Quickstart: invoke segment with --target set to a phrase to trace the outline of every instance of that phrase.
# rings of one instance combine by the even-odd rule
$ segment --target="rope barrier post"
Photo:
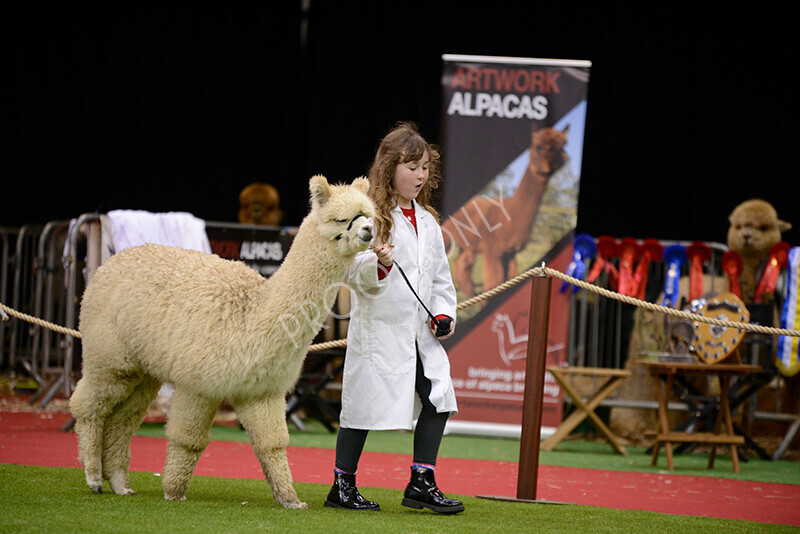
[[[533,276],[532,281],[524,397],[523,404],[522,427],[518,474],[517,499],[536,500],[543,397],[546,364],[551,286],[551,278],[546,276]]]
[[[531,276],[532,281],[525,382],[517,488],[516,498],[478,495],[477,497],[497,500],[547,504],[567,504],[567,503],[537,499],[538,468],[541,431],[542,408],[546,366],[551,286],[551,277],[542,274]]]

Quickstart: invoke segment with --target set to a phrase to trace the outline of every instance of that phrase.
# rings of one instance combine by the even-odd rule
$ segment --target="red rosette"
[[[618,243],[612,236],[602,235],[597,238],[597,256],[587,277],[587,282],[592,283],[596,280],[600,273],[605,270],[609,275],[609,280],[611,280],[612,272],[616,279],[616,269],[608,261],[614,258],[618,255]],[[616,281],[615,279],[613,287],[616,287]]]
[[[703,295],[703,263],[707,261],[711,258],[711,248],[703,242],[699,241],[695,241],[686,248],[686,255],[690,262],[690,284],[689,299],[693,300]]]
[[[788,266],[788,253],[791,247],[787,242],[782,241],[772,246],[770,250],[769,256],[756,289],[754,301],[757,303],[761,303],[767,298],[774,294],[777,279],[781,271]]]
[[[741,299],[742,298],[739,280],[742,270],[742,260],[740,255],[736,251],[730,250],[723,254],[721,261],[723,271],[727,274],[729,283],[729,292],[732,293]]]
[[[642,241],[641,248],[641,258],[634,272],[633,282],[634,296],[640,300],[644,299],[648,276],[648,271],[649,263],[662,260],[664,247],[659,241],[653,238],[648,238]]]
[[[641,251],[638,241],[633,238],[627,237],[620,240],[620,244],[619,283],[618,293],[628,296],[633,296],[634,291],[633,280],[633,271],[635,261],[639,258]]]

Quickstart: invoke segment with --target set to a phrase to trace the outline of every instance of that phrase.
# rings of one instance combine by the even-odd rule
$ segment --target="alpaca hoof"
[[[118,495],[134,495],[137,493],[130,488],[127,473],[124,473],[120,475],[113,475],[108,478],[109,484],[113,492]]]
[[[88,486],[94,494],[98,494],[102,492],[103,481],[101,476],[90,475],[87,471],[85,474],[85,480]]]
[[[281,503],[283,507],[290,509],[307,509],[308,507],[307,503],[299,501],[295,501],[297,502],[287,503]]]
[[[170,495],[166,493],[165,493],[164,497],[166,500],[181,501],[185,501],[186,499],[185,495]]]

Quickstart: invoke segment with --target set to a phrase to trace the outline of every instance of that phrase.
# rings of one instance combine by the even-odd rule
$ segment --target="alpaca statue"
[[[134,495],[129,485],[130,441],[163,382],[173,384],[174,391],[166,429],[168,444],[163,483],[165,499],[184,500],[198,459],[210,440],[210,430],[217,406],[224,400],[232,404],[245,428],[276,502],[287,508],[308,508],[296,495],[285,449],[290,439],[285,419],[285,396],[296,384],[308,347],[328,313],[357,252],[367,249],[373,237],[374,206],[366,194],[370,184],[366,178],[357,178],[352,185],[331,185],[319,174],[310,180],[311,210],[302,223],[282,266],[269,280],[242,264],[213,255],[150,244],[120,251],[101,266],[83,296],[79,326],[83,344],[83,372],[70,401],[87,485],[98,494],[105,478],[115,494]]]
[[[782,233],[791,229],[791,224],[779,219],[775,208],[767,201],[755,198],[747,200],[736,206],[729,216],[729,227],[727,237],[727,247],[738,254],[743,262],[740,277],[742,299],[747,304],[753,304],[757,281],[757,273],[769,256],[770,248],[782,240]]]
[[[567,157],[564,147],[567,142],[568,127],[561,131],[551,128],[545,128],[532,132],[529,163],[517,190],[511,197],[494,199],[486,196],[474,197],[442,224],[447,251],[452,249],[453,241],[461,251],[451,267],[456,286],[469,298],[476,293],[472,282],[472,269],[478,255],[483,255],[483,287],[488,290],[518,275],[515,256],[530,242],[532,229],[547,185],[551,177],[565,164]]]

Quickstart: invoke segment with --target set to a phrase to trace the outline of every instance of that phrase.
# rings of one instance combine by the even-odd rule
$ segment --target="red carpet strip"
[[[539,466],[536,500],[620,509],[641,510],[663,513],[736,519],[766,523],[800,525],[800,485],[779,484],[670,474],[656,474],[547,466]],[[68,414],[0,412],[0,463],[54,467],[81,467],[77,457],[77,439],[74,433],[59,431],[69,418]],[[436,473],[437,482],[445,493],[472,496],[516,497],[518,471],[516,462],[441,458]],[[263,479],[263,474],[249,444],[232,442],[212,442],[204,452],[195,471],[196,475],[229,478]],[[403,489],[408,481],[410,455],[364,452],[357,477],[359,486]],[[294,479],[298,482],[331,484],[334,450],[288,447],[288,455]],[[166,459],[166,440],[161,438],[133,437],[131,470],[160,473]],[[520,503],[520,506],[537,506],[541,504]]]

